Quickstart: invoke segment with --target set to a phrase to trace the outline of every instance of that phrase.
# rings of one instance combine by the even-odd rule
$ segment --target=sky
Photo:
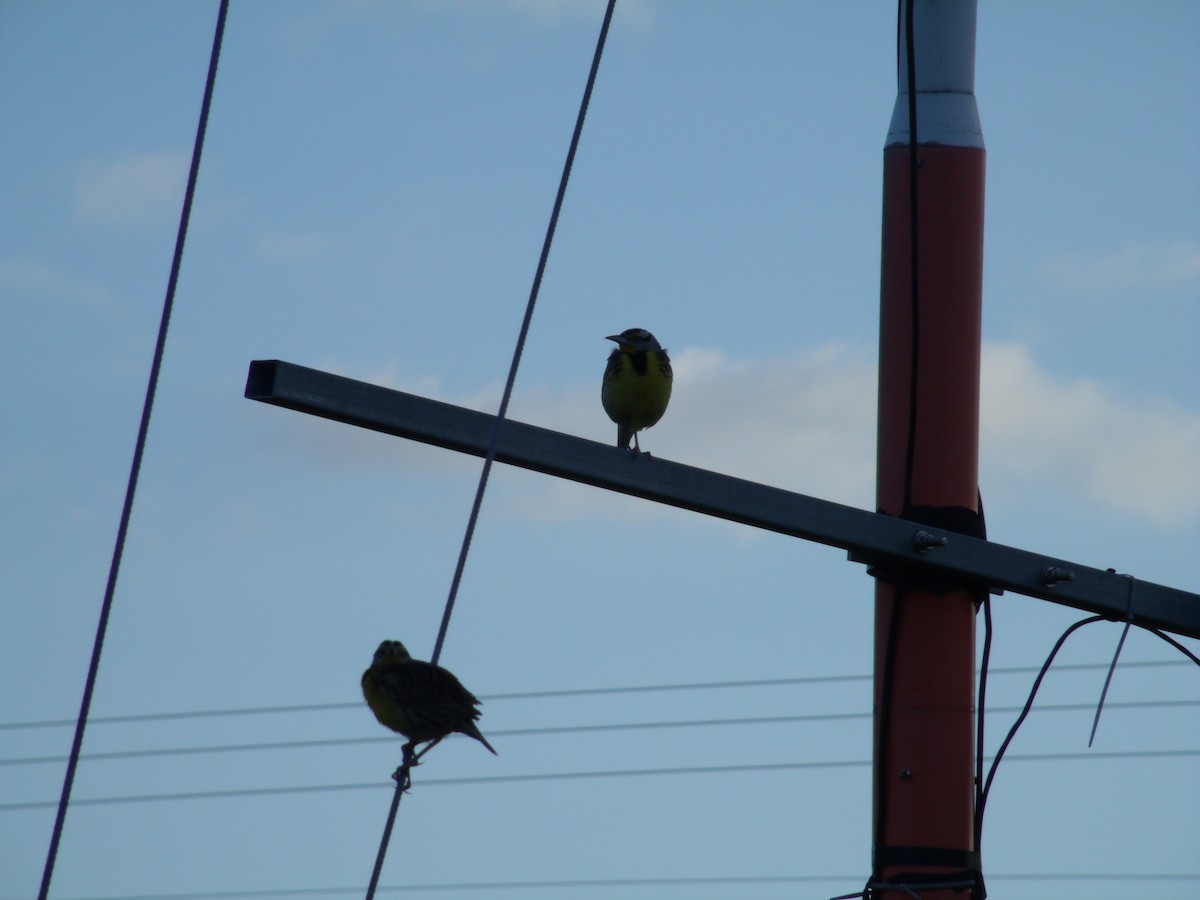
[[[362,896],[382,831],[400,744],[362,705],[357,681],[381,639],[402,639],[419,659],[431,652],[479,473],[478,460],[244,400],[248,362],[277,358],[491,412],[498,404],[603,12],[600,0],[278,2],[232,3],[157,399],[52,897]],[[501,466],[493,471],[441,662],[484,699],[481,727],[500,755],[456,737],[425,758],[402,805],[381,880],[381,896],[819,898],[860,890],[870,868],[872,580],[840,551]],[[620,0],[509,411],[512,418],[608,443],[616,436],[598,401],[608,333],[649,327],[670,351],[677,376],[670,410],[641,442],[657,456],[872,509],[882,152],[895,94],[895,4]],[[979,4],[976,87],[987,150],[980,482],[992,540],[1200,592],[1200,4],[1014,0]],[[153,352],[217,12],[216,1],[4,2],[0,23],[0,900],[36,894],[90,656]],[[1069,638],[995,779],[982,850],[991,898],[1184,898],[1200,891],[1200,672],[1163,641],[1135,629],[1127,639],[1092,750],[1087,733],[1121,626],[1100,622]],[[1081,613],[1007,593],[996,597],[985,753],[995,752],[1055,640]]]

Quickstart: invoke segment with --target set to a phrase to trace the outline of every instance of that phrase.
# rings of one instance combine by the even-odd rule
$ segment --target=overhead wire
[[[435,645],[430,661],[436,664],[441,654],[489,476],[494,461],[499,433],[505,419],[548,259],[599,67],[616,0],[609,0],[602,23],[600,33],[575,124],[527,302],[498,411],[493,421],[479,481],[450,588]]]
[[[69,802],[74,773],[80,759],[120,758],[118,757],[226,752],[231,750],[275,749],[291,747],[389,741],[389,738],[345,739],[336,741],[278,742],[263,745],[241,745],[220,748],[177,748],[123,753],[81,754],[82,734],[87,722],[98,664],[135,492],[159,372],[163,358],[165,339],[181,262],[183,246],[198,172],[199,162],[229,0],[222,0],[184,206],[137,443],[79,719],[0,724],[0,730],[77,724],[40,897],[46,897],[66,809]],[[610,0],[577,125],[499,411],[496,416],[487,455],[432,658],[436,663],[445,641],[446,632],[495,451],[496,441],[508,405],[615,0]],[[425,785],[616,776],[622,775],[716,773],[717,771],[763,771],[772,769],[834,767],[869,765],[871,761],[747,765],[748,766],[688,767],[671,769],[483,777],[470,779],[432,779]],[[869,718],[870,713],[816,714],[811,716],[760,717],[730,720],[703,720],[519,729],[496,733],[513,735],[632,729],[633,728],[693,727],[693,726],[759,724],[797,721],[829,721],[843,718]],[[872,676],[833,676],[806,679],[778,679],[751,682],[706,683],[697,685],[659,685],[523,693],[492,696],[487,699],[571,696],[588,693],[617,693],[650,690],[683,690],[710,687],[740,687],[750,685],[866,680]],[[276,713],[358,707],[360,703],[307,704],[308,705],[99,717],[92,722],[127,722],[229,715]],[[351,789],[318,785],[310,788],[262,789],[235,792],[197,792],[195,794],[155,795],[140,798],[81,800],[75,802],[92,805],[101,802],[136,802],[137,800],[175,799],[207,796],[240,796],[254,793],[300,792],[305,790]],[[1100,616],[1078,622],[1065,632],[1039,673],[1028,702],[994,760],[987,779],[989,790],[995,770],[1017,729],[1028,714],[1039,685],[1063,640],[1078,627],[1100,619]],[[912,168],[911,196],[913,222],[913,394],[909,414],[915,418],[915,380],[916,378],[918,324],[916,322],[917,277],[916,276],[916,162]],[[1197,755],[1200,751],[1127,751],[1095,754],[1038,754],[1011,755],[1010,760]],[[770,878],[735,879],[701,878],[700,879],[601,879],[600,884],[708,883],[781,880]],[[908,27],[910,78],[910,140],[916,150],[915,100],[911,87],[914,77],[912,69],[911,1],[908,7]],[[1109,703],[1110,708],[1194,703],[1196,701],[1148,701],[1143,703]],[[913,429],[911,428],[905,497],[910,500]],[[1150,629],[1200,664],[1194,654],[1157,629]],[[1039,707],[1039,712],[1057,708],[1090,708],[1087,704],[1060,704],[1058,707]],[[829,876],[784,877],[782,880],[829,880]],[[570,886],[589,882],[546,882],[545,886]],[[22,804],[0,804],[0,811],[28,807]],[[1060,668],[1094,668],[1102,664],[1079,664]],[[1149,876],[1162,878],[1200,878],[1197,875]],[[1093,876],[1137,879],[1137,875]],[[228,896],[219,892],[210,895],[188,894],[178,896]],[[983,671],[986,672],[987,644],[985,639]],[[1020,667],[1009,671],[1031,671],[1033,667]],[[0,765],[24,762],[0,760]],[[541,886],[541,883],[524,882],[520,885]],[[1007,876],[1020,879],[1021,877],[1055,877],[1055,876]],[[984,704],[981,680],[980,704]],[[37,761],[61,760],[61,756]],[[1013,711],[1003,707],[992,712]],[[982,749],[982,729],[978,738]],[[977,811],[982,819],[982,804]],[[990,614],[987,638],[990,638]]]
[[[875,676],[869,673],[838,675],[675,683],[509,692],[478,695],[484,701],[531,700],[600,695],[785,686],[813,684],[868,682]],[[193,710],[89,717],[89,725],[130,724],[143,722],[350,710],[361,710],[362,702],[352,701]],[[0,723],[0,731],[63,727],[76,724],[74,719],[20,721]],[[1119,669],[1175,667],[1189,665],[1184,660],[1159,660],[1127,661],[1119,664]],[[1108,669],[1110,662],[1069,663],[1058,665],[1056,672]],[[990,667],[990,676],[1038,673],[1040,666]]]
[[[205,86],[170,271],[126,490],[79,713],[39,889],[39,900],[45,900],[49,892],[70,800],[98,672],[99,663],[112,607],[150,422],[181,265],[215,81],[228,8],[228,0],[220,1]]]
[[[870,759],[731,764],[692,766],[521,773],[514,774],[433,778],[421,781],[422,788],[450,786],[593,780],[597,779],[778,772],[866,768],[873,764]],[[251,797],[380,790],[388,786],[384,781],[346,783],[290,785],[274,787],[235,788],[86,798],[73,801],[77,806],[94,806]],[[1091,750],[1056,753],[1025,753],[1007,755],[1009,762],[1061,762],[1200,758],[1200,747],[1150,750],[1099,751]],[[55,801],[0,802],[0,813],[52,808]]]
[[[498,411],[493,421],[479,480],[430,661],[435,665],[440,658],[491,469],[493,465],[500,431],[506,415],[563,203],[615,7],[615,0],[608,0],[592,61],[534,276]],[[373,900],[401,798],[410,781],[410,770],[421,754],[414,754],[411,743],[406,745],[403,761],[394,776],[396,787],[366,894],[366,900]]]
[[[852,880],[856,876],[841,874],[806,874],[798,875],[718,876],[564,879],[544,880],[451,882],[381,886],[380,891],[386,893],[416,893],[440,891],[480,891],[552,889],[559,890],[595,888],[624,889],[685,887],[816,883]],[[275,897],[283,895],[291,897],[312,897],[358,894],[358,887],[289,888],[116,895],[69,898],[64,900],[232,900],[236,898]],[[1173,882],[1200,881],[1200,873],[1001,873],[989,877],[998,881],[1071,882],[1120,881]]]
[[[499,737],[522,737],[558,734],[562,735],[704,727],[742,727],[766,725],[808,724],[870,720],[872,711],[857,712],[825,713],[745,717],[548,726],[489,730],[489,734]],[[244,752],[311,749],[344,746],[355,746],[394,742],[393,738],[386,736],[308,739],[109,751],[82,754],[81,760],[98,761]],[[1200,706],[1200,699],[1176,699],[1121,701],[1109,703],[1107,708],[1119,710],[1182,708]],[[1094,707],[1090,702],[1042,704],[1032,711],[1040,713],[1086,712]],[[0,758],[0,767],[59,763],[66,757],[60,756]],[[996,715],[1022,712],[1021,705],[992,708],[988,714]]]

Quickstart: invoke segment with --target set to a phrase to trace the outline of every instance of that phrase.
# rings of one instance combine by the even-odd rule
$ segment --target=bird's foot
[[[638,439],[636,431],[633,437],[634,448],[633,446],[633,457],[635,460],[642,455],[648,457],[652,456],[649,451],[641,451]]]
[[[406,763],[399,766],[393,774],[392,779],[397,782],[398,790],[403,793],[409,791],[411,787],[411,778],[409,773],[410,765]]]

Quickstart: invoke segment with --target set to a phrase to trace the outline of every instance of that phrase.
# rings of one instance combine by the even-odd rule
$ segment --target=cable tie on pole
[[[1127,605],[1125,622],[1129,623],[1133,623],[1135,619],[1134,612],[1134,598],[1135,584],[1136,580],[1134,576],[1130,575],[1125,575],[1129,580],[1129,588],[1127,596]]]

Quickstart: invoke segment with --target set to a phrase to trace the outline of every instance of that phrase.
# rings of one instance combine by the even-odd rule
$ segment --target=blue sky
[[[275,357],[491,411],[498,403],[604,4],[535,0],[387,3],[233,3],[159,394],[84,751],[89,754],[344,739],[346,744],[83,760],[75,799],[343,785],[345,789],[73,806],[67,821],[53,895],[81,899],[338,888],[359,896],[370,873],[399,747],[358,702],[358,678],[381,638],[400,638],[420,657],[431,650],[479,469],[476,461],[243,400],[248,361]],[[429,756],[401,810],[383,886],[780,876],[794,881],[544,889],[545,897],[825,897],[858,889],[869,865],[871,580],[839,552],[500,467],[493,474],[442,662],[486,700],[481,725],[501,756],[456,739]],[[895,96],[895,4],[621,0],[509,413],[515,418],[607,442],[615,435],[598,402],[607,333],[647,326],[670,348],[677,375],[671,409],[643,442],[656,455],[855,505],[872,506],[882,146]],[[980,4],[976,87],[988,151],[981,483],[993,539],[1200,591],[1200,56],[1200,5],[1022,1]],[[216,2],[7,2],[0,6],[0,547],[0,725],[74,719],[79,703],[143,398],[216,15]],[[1131,634],[1089,759],[1089,708],[1035,711],[1009,752],[1077,757],[1006,762],[992,791],[983,850],[991,897],[1186,898],[1197,891],[1200,674],[1160,640]],[[995,643],[987,751],[996,748],[1053,641],[1078,613],[1007,594],[995,601]],[[70,727],[0,728],[0,805],[57,800]],[[1084,707],[1097,699],[1119,627],[1101,623],[1075,634],[1042,689],[1044,703]],[[54,810],[0,808],[0,899],[35,893]],[[450,784],[453,778],[784,764],[813,768]],[[782,685],[514,699],[518,692],[807,678]],[[571,726],[813,716],[805,721],[523,734]],[[103,717],[346,703],[331,709],[110,723]],[[1017,877],[1081,873],[1194,877],[1080,882]],[[436,896],[527,897],[531,889],[460,889]]]

